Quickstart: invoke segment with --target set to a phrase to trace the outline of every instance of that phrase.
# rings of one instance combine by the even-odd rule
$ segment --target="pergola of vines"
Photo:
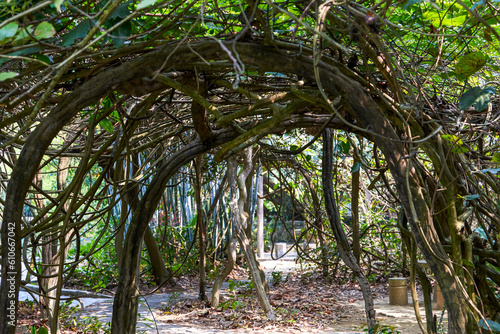
[[[35,274],[56,291],[84,256],[65,264],[68,248],[98,219],[105,219],[119,200],[127,199],[133,213],[124,238],[118,286],[113,307],[112,333],[134,333],[138,303],[136,286],[137,260],[146,230],[170,179],[182,166],[206,153],[216,162],[226,161],[248,148],[258,146],[261,154],[284,160],[303,151],[304,147],[287,150],[273,146],[270,137],[297,129],[308,129],[310,143],[323,139],[323,184],[325,207],[340,248],[344,237],[331,185],[332,130],[341,130],[372,142],[378,166],[374,170],[401,209],[400,230],[408,245],[416,244],[441,286],[449,316],[449,333],[471,331],[482,318],[498,319],[500,306],[493,292],[500,282],[498,178],[498,108],[492,99],[495,83],[484,84],[496,75],[496,8],[493,3],[421,3],[413,0],[403,4],[386,1],[213,1],[83,1],[74,3],[48,0],[12,4],[8,1],[0,12],[0,91],[0,135],[2,174],[2,282],[7,282],[13,272],[19,272],[23,248],[45,248],[46,269]],[[15,274],[15,285],[3,284],[0,289],[0,332],[13,333],[9,309],[12,290],[17,295],[22,280]],[[43,189],[42,169],[48,165],[58,166],[57,190],[49,191]],[[24,205],[33,205],[32,198],[41,203],[35,219],[27,223],[22,220]],[[140,155],[146,159],[131,174],[122,167]],[[100,169],[90,186],[83,188],[83,181],[98,165]],[[486,45],[492,50],[489,59],[477,49]],[[374,315],[367,300],[367,320],[373,325]],[[432,317],[428,317],[426,331],[433,332]],[[344,261],[348,264],[350,251],[346,245]],[[57,323],[58,306],[56,302],[52,314]],[[58,249],[50,251],[44,246],[55,243]]]

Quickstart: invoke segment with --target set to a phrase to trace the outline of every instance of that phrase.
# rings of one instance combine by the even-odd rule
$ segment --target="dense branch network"
[[[194,1],[159,1],[150,7],[117,1],[52,5],[48,0],[16,16],[6,10],[0,13],[0,31],[3,35],[0,63],[2,73],[10,73],[14,77],[0,81],[0,158],[3,219],[17,221],[18,247],[25,259],[51,244],[60,249],[48,256],[54,271],[30,272],[42,279],[69,277],[78,265],[115,238],[124,238],[124,225],[142,235],[156,208],[138,205],[158,203],[172,175],[197,155],[206,154],[214,165],[252,146],[259,145],[263,163],[271,176],[279,159],[307,181],[305,188],[313,210],[300,204],[286,177],[281,183],[290,195],[295,209],[322,237],[330,239],[330,232],[319,227],[323,198],[316,193],[312,180],[321,161],[312,162],[305,158],[326,127],[343,131],[364,169],[373,177],[367,188],[378,189],[381,200],[396,210],[405,211],[410,226],[398,226],[403,234],[411,230],[416,241],[441,282],[449,282],[450,305],[454,304],[453,290],[472,296],[474,282],[466,272],[475,270],[499,284],[498,276],[485,265],[500,267],[498,184],[498,106],[494,103],[481,111],[472,106],[462,110],[453,101],[462,96],[460,81],[447,72],[451,66],[447,53],[458,57],[466,53],[456,46],[478,32],[478,23],[464,24],[463,28],[431,25],[431,33],[417,31],[423,19],[413,22],[388,0],[369,5],[354,2],[252,1],[219,4]],[[114,232],[100,235],[86,255],[79,251],[82,240],[98,223]],[[111,220],[117,205],[143,218]],[[121,280],[119,301],[134,295],[129,281]],[[64,263],[66,245],[77,244],[76,256]],[[134,254],[140,251],[127,236],[123,247]],[[486,307],[490,315],[499,313],[498,302],[490,301]],[[138,271],[133,261],[123,260],[121,270]],[[362,138],[373,144],[369,154],[359,148]],[[20,221],[24,207],[32,211],[33,220]],[[336,158],[349,155],[350,147],[338,147]],[[58,165],[68,173],[64,181],[44,177],[62,175]],[[115,307],[117,317],[135,309]],[[458,305],[450,317],[460,318],[464,311]],[[408,24],[407,28],[395,23],[397,16]],[[450,328],[458,328],[463,323],[450,321]],[[489,9],[481,8],[481,15],[490,15]],[[482,294],[489,294],[482,280]],[[365,232],[378,227],[370,223]],[[287,140],[296,140],[292,150]],[[277,207],[282,203],[270,197]]]

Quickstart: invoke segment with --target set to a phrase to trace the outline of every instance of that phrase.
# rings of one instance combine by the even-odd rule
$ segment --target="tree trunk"
[[[123,252],[123,244],[125,229],[125,225],[128,219],[128,206],[126,196],[123,196],[120,201],[120,219],[117,227],[116,236],[114,241],[115,245],[115,249],[117,260],[118,272],[120,269],[121,259]],[[125,163],[124,159],[119,159],[116,163],[114,178],[115,182],[121,180],[125,180],[126,172]]]
[[[314,225],[318,238],[321,250],[321,261],[322,273],[323,277],[327,278],[329,274],[328,255],[328,249],[324,234],[323,217],[322,207],[321,202],[315,188],[315,186],[307,172],[304,168],[299,168],[302,174],[306,180],[310,191],[313,204],[314,208]]]
[[[360,238],[359,215],[359,198],[360,178],[360,174],[359,159],[356,153],[354,155],[353,168],[358,169],[352,173],[352,199],[351,201],[352,219],[353,249],[353,254],[359,266],[360,260]]]
[[[217,308],[220,302],[220,291],[223,283],[226,278],[231,272],[234,268],[236,260],[236,248],[237,238],[233,237],[230,240],[227,246],[227,255],[228,259],[226,264],[221,271],[217,276],[214,281],[212,289],[212,293],[211,304],[212,307]]]
[[[343,229],[342,224],[334,195],[333,180],[333,166],[332,162],[333,156],[333,138],[331,129],[325,129],[323,133],[323,153],[322,162],[323,160],[322,178],[326,209],[332,230],[337,242],[337,248],[344,262],[353,272],[358,281],[362,291],[365,303],[365,311],[369,330],[372,330],[376,324],[374,304],[369,283],[363,273],[350,249],[346,234]]]
[[[196,200],[197,220],[199,239],[199,298],[202,300],[207,300],[206,291],[206,247],[205,243],[206,237],[204,219],[202,197],[202,175],[201,170],[202,154],[195,159],[196,178],[195,176],[195,196]]]
[[[415,272],[418,276],[421,284],[423,297],[424,297],[424,302],[426,318],[426,327],[422,330],[423,334],[436,334],[437,329],[435,320],[433,316],[432,308],[431,289],[432,287],[425,273],[416,262],[416,245],[413,239],[413,236],[408,229],[408,222],[404,210],[400,209],[398,213],[398,226],[401,232],[401,237],[404,247],[409,250],[410,260],[411,279],[412,289],[415,282]],[[415,313],[418,319],[419,314],[418,301],[416,294],[412,290],[412,296],[414,303]]]
[[[172,273],[166,266],[153,233],[148,225],[146,230],[144,240],[151,264],[155,282],[158,286],[162,286],[167,281],[170,286],[175,286],[176,284],[172,276]]]
[[[64,262],[71,245],[71,241],[73,234],[71,231],[66,231],[65,235],[59,237],[65,241],[62,243],[63,249],[59,248],[57,240],[50,236],[43,238],[44,244],[42,247],[42,257],[43,267],[42,274],[51,277],[39,277],[39,287],[42,294],[40,297],[41,312],[43,317],[46,317],[48,323],[53,334],[58,334],[60,331],[59,326],[58,317],[55,313],[56,303],[59,299],[58,292],[58,273],[61,261]],[[61,193],[66,187],[66,182],[68,174],[68,169],[70,161],[70,157],[60,157],[57,169],[57,188]],[[36,201],[38,208],[44,208],[42,195],[37,194],[38,199]],[[37,186],[42,189],[42,178],[41,174],[37,174]],[[64,207],[64,211],[69,210],[69,203],[65,203]]]
[[[247,227],[249,214],[246,210],[248,198],[248,178],[251,174],[253,168],[252,161],[252,149],[250,147],[243,150],[242,155],[244,163],[242,170],[236,181],[237,169],[236,159],[233,155],[228,161],[228,170],[230,183],[233,188],[233,197],[230,203],[230,206],[233,213],[234,228],[247,262],[256,291],[259,303],[270,320],[275,320],[276,317],[267,297],[263,280],[261,275],[263,273],[255,257],[255,254],[247,234]],[[238,187],[239,199],[236,198],[236,182]]]
[[[57,263],[53,264],[53,258],[57,252],[57,240],[52,236],[46,236],[42,237],[43,244],[41,247],[42,252],[41,256],[42,264],[42,268],[41,272],[43,276],[51,276],[49,277],[40,277],[38,280],[40,294],[40,310],[43,321],[46,321],[49,325],[51,332],[56,333],[58,332],[58,326],[53,327],[53,314],[55,302],[57,279]],[[34,195],[35,200],[34,201],[38,210],[42,210],[44,206],[43,194],[38,193]],[[40,172],[35,175],[34,183],[38,188],[43,189],[43,182],[42,175]]]
[[[256,235],[257,241],[257,254],[260,259],[264,256],[264,202],[263,195],[264,197],[263,184],[263,178],[260,172],[259,174],[258,181],[257,205],[257,237]]]
[[[176,173],[179,168],[197,156],[210,148],[196,139],[194,142],[181,148],[168,159],[158,166],[157,171],[141,199],[139,203],[136,207],[127,231],[123,248],[123,255],[120,259],[121,263],[119,277],[119,281],[113,305],[113,310],[111,328],[111,333],[116,334],[120,334],[124,333],[131,334],[135,333],[137,320],[138,299],[138,295],[136,287],[136,274],[138,270],[137,259],[140,251],[139,247],[147,227],[159,203],[164,192],[165,186],[170,178]],[[216,139],[211,145],[216,145],[221,144]],[[225,138],[220,138],[223,142]]]

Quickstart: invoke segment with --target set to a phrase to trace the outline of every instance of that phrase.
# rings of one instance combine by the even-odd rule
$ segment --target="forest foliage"
[[[314,236],[319,247],[304,258],[316,263],[325,276],[338,274],[344,262],[359,280],[410,272],[413,282],[417,275],[424,287],[428,282],[424,273],[415,265],[417,257],[427,261],[443,292],[449,315],[449,333],[471,333],[486,324],[500,322],[498,289],[500,282],[500,205],[498,176],[500,171],[498,89],[500,35],[497,1],[352,0],[134,1],[0,0],[0,204],[2,219],[2,279],[8,279],[9,258],[19,273],[23,261],[42,289],[45,311],[52,330],[57,331],[60,290],[70,279],[94,290],[117,284],[111,332],[135,332],[137,302],[127,302],[136,295],[134,277],[144,269],[160,285],[185,269],[197,266],[202,286],[206,271],[215,275],[233,236],[238,238],[247,259],[251,264],[251,232],[258,219],[258,201],[265,202],[267,250],[279,239],[298,242]],[[4,283],[0,289],[0,332],[13,333],[7,310],[10,287]],[[422,331],[437,332],[430,307],[426,307],[427,323],[422,325]],[[9,256],[9,223],[15,224],[15,257]],[[263,296],[260,303],[270,318],[273,313]],[[367,300],[367,322],[372,328],[374,319]],[[15,293],[26,283],[16,276]],[[258,183],[264,183],[263,193],[257,193]]]

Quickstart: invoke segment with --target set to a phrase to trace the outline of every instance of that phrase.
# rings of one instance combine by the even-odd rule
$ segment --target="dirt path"
[[[258,328],[217,329],[203,317],[210,315],[212,323],[217,320],[217,313],[211,309],[198,308],[196,285],[178,292],[156,293],[142,298],[139,308],[138,332],[147,333],[199,333],[204,334],[225,333],[229,334],[260,333],[338,333],[366,333],[363,326],[366,322],[364,310],[364,304],[361,293],[355,289],[337,290],[334,295],[335,311],[339,314],[329,325],[317,330],[310,324],[297,323],[289,327],[283,327],[283,323],[274,325],[269,323],[263,325]],[[411,302],[408,306],[390,306],[386,291],[379,288],[375,293],[375,306],[377,313],[377,318],[382,325],[392,326],[401,333],[410,334],[420,333]],[[289,260],[266,260],[261,262],[270,281],[272,281],[272,273],[280,272],[283,278],[290,273],[298,275],[301,268],[294,262]],[[112,305],[112,300],[103,302],[86,307],[81,316],[96,316],[104,323],[111,321]],[[185,307],[190,309],[180,314],[175,315],[165,312],[169,305],[173,305],[180,303]],[[216,326],[224,325],[226,318],[220,313],[220,320]],[[227,290],[228,286],[225,282],[223,296],[228,296]],[[435,311],[438,318],[442,315],[440,311]],[[277,298],[276,295],[271,294],[270,299]],[[276,303],[276,309],[280,310],[280,304]],[[291,299],[296,303],[302,302]],[[322,289],[318,294],[324,293]],[[245,315],[239,317],[244,319]],[[425,314],[422,308],[421,313]]]
[[[395,306],[389,304],[389,298],[384,296],[379,296],[374,299],[377,319],[382,325],[393,326],[395,330],[405,334],[419,334],[421,331],[415,316],[413,304],[411,302],[411,297],[409,297],[410,303],[406,306]],[[344,314],[339,322],[331,327],[332,330],[339,331],[354,331],[362,326],[366,323],[364,309],[364,301],[360,299],[347,306],[348,311]],[[425,312],[423,306],[423,300],[419,301],[421,315],[425,324]],[[434,314],[437,318],[439,325],[442,311],[438,310],[434,310]],[[445,312],[441,325],[444,329],[447,325]]]

